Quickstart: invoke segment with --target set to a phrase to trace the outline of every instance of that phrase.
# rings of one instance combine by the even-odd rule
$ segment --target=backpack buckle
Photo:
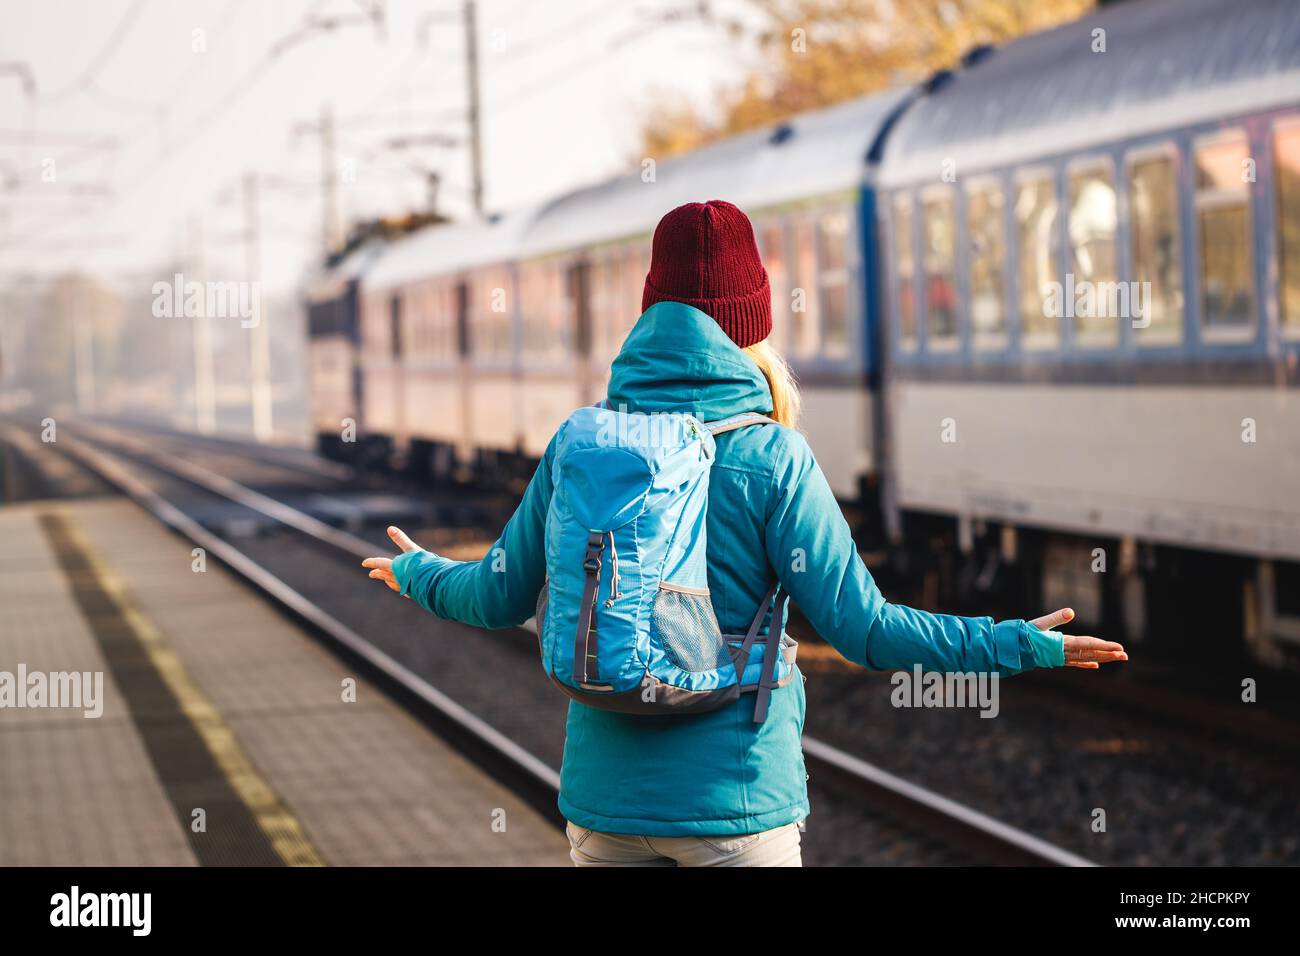
[[[592,574],[598,573],[601,567],[601,555],[605,546],[604,534],[597,532],[590,532],[587,544],[587,548],[582,566],[585,572]]]

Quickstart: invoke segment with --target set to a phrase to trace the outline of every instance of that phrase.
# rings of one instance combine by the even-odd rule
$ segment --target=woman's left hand
[[[362,566],[371,570],[368,576],[373,579],[383,581],[392,590],[400,593],[401,589],[392,571],[392,559],[385,557],[373,557],[363,560]],[[402,530],[394,526],[390,526],[387,530],[389,536],[402,552],[407,552],[421,550]]]
[[[1065,666],[1089,669],[1098,669],[1102,663],[1128,660],[1128,656],[1121,644],[1088,636],[1060,635],[1064,640]],[[1064,608],[1028,622],[1040,630],[1047,631],[1073,620],[1074,612],[1069,608]]]

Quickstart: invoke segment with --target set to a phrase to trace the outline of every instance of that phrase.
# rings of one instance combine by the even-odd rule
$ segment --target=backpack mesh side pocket
[[[710,600],[707,594],[699,594],[661,588],[656,595],[651,611],[651,634],[661,645],[669,662],[684,671],[698,673],[731,666],[731,658]]]

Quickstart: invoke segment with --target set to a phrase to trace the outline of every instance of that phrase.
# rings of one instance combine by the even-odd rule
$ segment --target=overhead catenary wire
[[[131,137],[155,125],[160,130],[175,115],[184,119],[142,163],[118,170],[116,178],[124,184],[112,205],[106,202],[90,218],[93,223],[156,182],[160,171],[194,148],[207,129],[250,96],[282,58],[298,48],[307,37],[343,24],[367,20],[321,1],[311,5],[295,26],[266,47],[259,59],[195,112],[183,113],[176,103],[153,110],[148,100],[120,97],[99,88],[91,92],[102,101],[111,100],[125,112],[149,113],[130,129]],[[446,162],[441,154],[419,163],[409,148],[389,163],[385,154],[394,153],[382,143],[355,151],[353,137],[347,136],[348,151],[372,168],[346,186],[368,191],[359,201],[366,207],[374,207],[371,190],[401,187],[403,174],[426,178],[435,174],[459,207],[462,196],[481,203],[481,186],[464,187],[442,172]],[[455,149],[461,144],[454,142],[467,118],[465,108],[423,104],[409,110],[351,113],[338,119],[335,134],[343,135],[342,127],[384,140],[432,127],[442,139],[428,148]],[[615,18],[617,3],[592,3],[581,17],[572,16],[535,38],[485,54],[485,61],[532,58],[575,37],[579,38]],[[450,85],[439,80],[455,76],[456,68],[465,69],[464,57],[428,55],[425,43],[413,43],[384,89],[370,102],[404,94],[406,86],[392,94],[391,86],[407,82],[428,64],[434,79],[416,88],[451,92]],[[587,61],[564,65],[534,79],[509,96],[487,100],[488,113],[513,109],[554,85],[612,57],[616,51],[608,45]],[[21,229],[12,232],[41,242],[87,220],[59,215],[43,216],[33,231]],[[102,144],[101,154],[82,148],[58,160],[79,164],[110,154],[110,165],[124,166],[123,141]],[[502,24],[513,28],[512,20],[524,14],[527,3],[515,3],[504,21],[500,12],[489,6],[479,30],[490,35]],[[454,25],[463,15],[466,5],[462,0],[428,11],[421,23]],[[205,71],[202,57],[185,72],[178,91],[189,89]],[[244,0],[228,0],[218,15],[222,30],[237,13]],[[102,51],[81,75],[93,84],[108,61]],[[119,22],[113,33],[124,38],[132,24]],[[374,14],[374,7],[358,1],[358,6]],[[30,207],[24,206],[18,216],[27,218]],[[15,246],[17,242],[0,240],[0,245]],[[135,18],[145,0],[137,0]],[[646,32],[663,24],[653,23]]]
[[[85,68],[72,83],[51,93],[38,97],[38,101],[45,105],[52,105],[84,91],[95,82],[98,75],[108,64],[117,52],[149,0],[133,0],[109,35],[99,51]]]
[[[580,36],[592,27],[599,25],[604,15],[620,5],[626,6],[625,0],[609,0],[593,9],[585,9],[580,13],[539,37],[499,51],[493,51],[493,55],[505,59],[517,60],[526,58],[551,48],[557,43],[573,39]]]
[[[684,21],[686,15],[665,15],[657,18],[647,25],[643,25],[610,38],[599,52],[585,56],[576,62],[566,64],[521,84],[504,95],[489,101],[488,106],[496,113],[508,111],[563,82],[612,59],[623,51],[628,45],[640,41],[665,26]],[[611,3],[587,15],[593,24],[609,19],[598,20],[595,14],[612,13],[615,5]],[[707,22],[707,18],[700,17],[700,22]],[[702,10],[707,13],[708,8],[706,4]]]
[[[297,45],[312,32],[337,26],[341,20],[334,18],[321,19],[325,2],[317,2],[309,8],[299,27],[283,36],[269,47],[260,60],[157,151],[153,160],[126,176],[129,184],[115,196],[119,201],[128,198],[146,185],[158,171],[190,147],[198,135],[242,99],[275,64],[279,56]],[[74,83],[51,95],[51,100],[87,90],[108,63],[143,11],[148,0],[136,0],[117,23],[107,41]],[[149,117],[129,130],[121,141],[130,141],[150,126],[164,121],[176,110],[160,102],[155,109],[143,100],[127,101],[99,89],[98,94],[100,100],[115,100],[128,111],[150,113]],[[58,233],[80,219],[54,218],[45,229],[38,229],[34,238],[41,239]],[[455,20],[462,14],[455,7],[427,12],[422,24]],[[243,0],[230,0],[222,11],[217,29],[224,29]],[[181,82],[179,93],[190,87],[201,71],[202,61],[197,61]],[[446,109],[444,115],[449,119],[465,115],[464,110]],[[422,51],[417,48],[407,55],[411,63],[419,63]],[[102,145],[105,150],[117,149],[119,141]],[[84,157],[79,154],[74,160],[80,162]]]
[[[197,135],[206,129],[212,122],[246,95],[249,90],[276,64],[279,55],[276,51],[278,40],[259,59],[251,69],[247,71],[177,136],[175,140],[157,154],[154,161],[130,177],[130,184],[116,196],[119,200],[133,194],[149,182],[152,176],[191,145]],[[60,219],[51,221],[48,228],[38,231],[36,238],[45,238],[80,220]]]
[[[174,104],[182,98],[207,65],[205,58],[197,57],[193,63],[184,70],[177,83],[162,87],[170,92],[164,100],[146,100],[124,97],[106,90],[97,83],[91,84],[85,91],[89,98],[93,98],[102,107],[122,113],[135,114],[147,114],[152,118],[129,130],[124,139],[129,140],[155,122],[163,122],[165,118],[174,108]],[[237,9],[245,0],[228,0],[212,27],[195,27],[206,34],[220,36],[230,24]]]

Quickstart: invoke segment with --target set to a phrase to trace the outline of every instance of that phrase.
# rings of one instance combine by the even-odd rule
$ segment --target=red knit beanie
[[[712,317],[735,343],[742,348],[766,339],[772,328],[770,284],[758,252],[750,219],[734,205],[718,199],[703,203],[689,203],[672,210],[662,218],[654,233],[651,266],[644,285],[642,311],[660,301],[676,301],[695,307]]]

